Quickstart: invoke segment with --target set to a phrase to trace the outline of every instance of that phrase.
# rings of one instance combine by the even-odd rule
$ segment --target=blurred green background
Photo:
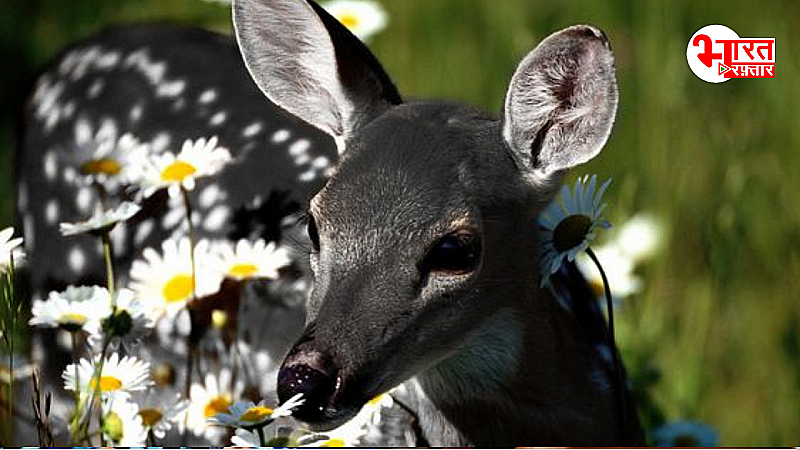
[[[681,418],[697,419],[715,426],[720,434],[720,444],[731,446],[792,446],[800,443],[800,150],[800,59],[795,44],[800,43],[800,3],[793,1],[618,1],[575,3],[533,0],[382,0],[391,20],[388,28],[369,43],[406,97],[438,97],[461,100],[499,113],[507,83],[519,59],[550,31],[583,21],[602,27],[609,37],[617,55],[621,97],[617,126],[602,155],[575,172],[613,176],[610,218],[618,224],[638,211],[650,211],[665,224],[669,238],[658,257],[640,269],[645,281],[644,291],[624,302],[618,314],[619,342],[637,386],[648,393],[642,410],[646,421]],[[14,120],[37,71],[64,45],[112,24],[148,21],[174,21],[230,32],[229,10],[224,4],[193,0],[2,0],[0,14],[0,228],[12,224],[13,180],[11,174]],[[721,23],[745,37],[776,37],[776,79],[734,80],[716,86],[699,80],[688,69],[685,56],[687,41],[702,26]]]

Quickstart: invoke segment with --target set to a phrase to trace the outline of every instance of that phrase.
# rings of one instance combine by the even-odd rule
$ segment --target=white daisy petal
[[[181,187],[188,190],[194,189],[196,179],[218,173],[231,159],[230,152],[225,148],[217,146],[218,140],[215,136],[210,139],[200,138],[195,141],[187,140],[183,144],[180,152],[176,155],[168,151],[161,154],[138,153],[136,164],[130,164],[126,176],[131,182],[139,186],[146,197],[163,188],[168,188],[170,195],[175,196],[179,194]]]
[[[47,300],[34,299],[32,307],[32,317],[29,322],[30,325],[53,327],[60,327],[71,332],[82,330],[92,335],[100,333],[100,321],[111,314],[111,299],[107,289],[97,286],[84,286],[80,287],[70,286],[63,292],[50,292]]]
[[[334,17],[360,39],[366,41],[372,36],[385,28],[388,22],[388,16],[380,4],[372,1],[364,0],[334,0],[321,4],[326,11]]]
[[[98,388],[103,399],[128,398],[131,392],[144,390],[153,384],[150,378],[150,363],[131,356],[127,356],[120,359],[118,353],[114,353],[105,359],[99,381],[96,376],[97,361],[93,363],[86,359],[81,359],[78,364],[69,364],[62,374],[66,390],[78,391],[83,395],[88,395]]]
[[[13,255],[14,265],[18,266],[22,264],[24,256],[24,252],[19,248],[23,242],[22,238],[12,238],[14,231],[13,226],[0,231],[0,275],[6,272],[10,266],[12,254]]]
[[[134,261],[131,270],[131,288],[142,303],[155,312],[156,317],[167,316],[173,319],[195,295],[200,298],[217,292],[222,278],[209,266],[208,241],[200,241],[194,249],[195,267],[196,273],[193,281],[190,243],[187,237],[179,240],[170,239],[163,243],[161,254],[150,248],[143,250],[143,260]]]
[[[106,441],[114,446],[123,447],[140,447],[145,445],[147,435],[147,431],[143,423],[138,406],[124,398],[119,398],[103,402],[103,407],[104,425],[103,430]]]
[[[291,262],[286,249],[277,247],[275,243],[267,243],[262,240],[252,242],[245,240],[239,240],[234,247],[226,243],[218,244],[211,249],[212,258],[210,264],[217,273],[224,277],[239,280],[257,278],[264,278],[273,279],[278,277],[278,270]]]
[[[73,235],[90,232],[94,232],[102,230],[109,230],[118,223],[128,220],[140,211],[141,207],[134,203],[130,202],[123,202],[117,207],[111,210],[99,211],[89,219],[85,221],[74,223],[61,223],[59,227],[61,234],[65,236]]]

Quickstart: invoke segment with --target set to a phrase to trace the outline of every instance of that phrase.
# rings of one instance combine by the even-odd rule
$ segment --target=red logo
[[[722,25],[709,25],[698,30],[690,39],[687,49],[687,62],[694,73],[700,78],[708,82],[717,83],[733,78],[775,78],[775,38],[741,38],[731,29]]]

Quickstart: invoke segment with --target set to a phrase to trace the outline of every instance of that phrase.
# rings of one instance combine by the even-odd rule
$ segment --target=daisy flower
[[[134,295],[134,291],[122,288],[115,293],[115,302],[116,308],[113,314],[106,317],[101,321],[102,329],[105,334],[113,338],[127,350],[132,350],[146,334],[150,332],[155,323],[155,313]],[[89,337],[90,345],[97,347],[102,346],[102,336],[95,334]]]
[[[257,433],[255,432],[243,429],[237,429],[234,436],[231,437],[231,442],[233,446],[237,447],[252,448],[256,448],[261,447],[260,439]]]
[[[162,243],[162,254],[151,248],[144,249],[143,260],[134,261],[130,274],[131,281],[130,286],[138,298],[159,317],[165,314],[173,319],[196,294],[198,298],[218,292],[221,280],[214,271],[208,270],[208,241],[200,241],[194,250],[196,273],[195,281],[193,282],[190,252],[190,243],[187,237],[179,240],[170,239]]]
[[[325,3],[321,5],[326,11],[334,17],[352,33],[364,42],[375,34],[383,30],[388,25],[388,15],[381,5],[373,1],[361,0],[333,0]]]
[[[210,424],[227,426],[235,428],[249,428],[260,425],[264,425],[269,421],[282,417],[286,417],[291,416],[293,410],[304,403],[303,394],[297,394],[280,406],[276,408],[267,407],[263,401],[258,404],[251,402],[238,402],[228,407],[228,413],[218,413],[207,419]]]
[[[216,136],[207,140],[203,137],[195,141],[185,140],[181,150],[177,155],[169,151],[159,154],[149,154],[139,153],[136,164],[132,164],[127,177],[142,188],[144,197],[148,197],[158,190],[168,188],[171,196],[176,197],[180,194],[181,187],[187,190],[193,189],[197,178],[213,175],[221,170],[231,159],[229,151],[225,148],[217,146],[218,140]]]
[[[543,249],[540,263],[543,286],[550,276],[558,270],[565,258],[572,262],[578,253],[586,249],[588,245],[595,237],[595,231],[599,228],[608,228],[612,225],[602,218],[602,214],[608,204],[600,202],[604,193],[610,183],[610,179],[604,183],[596,190],[597,176],[579,178],[576,182],[572,193],[567,185],[563,187],[557,199],[550,203],[540,215],[538,221],[543,231]]]
[[[383,408],[390,408],[393,404],[393,398],[388,394],[383,394],[377,396],[365,404],[356,416],[349,421],[337,428],[318,436],[324,440],[311,443],[309,445],[317,447],[352,447],[360,444],[362,439],[368,434],[368,428],[372,425],[377,425],[380,421],[380,414]]]
[[[14,264],[19,265],[24,257],[24,252],[19,248],[24,240],[21,238],[12,238],[14,231],[13,226],[0,231],[0,275],[6,272],[10,266],[12,252],[13,254]]]
[[[650,258],[657,252],[661,244],[663,234],[658,221],[653,217],[647,214],[641,213],[636,215],[626,222],[620,227],[615,240],[622,253],[632,259],[634,263]]]
[[[153,384],[149,374],[150,364],[131,356],[123,357],[121,360],[116,352],[109,357],[105,359],[99,381],[99,389],[102,397],[106,399],[124,399],[129,397],[131,392],[144,390]],[[78,365],[69,364],[62,374],[66,389],[83,393],[89,393],[98,388],[98,381],[95,375],[95,364],[84,358],[79,361]]]
[[[607,276],[613,297],[618,299],[630,296],[640,291],[643,284],[641,278],[634,273],[635,265],[634,260],[621,250],[617,244],[613,243],[593,249],[599,260],[603,262],[603,268]],[[597,297],[602,297],[604,293],[604,287],[601,274],[597,267],[586,254],[581,254],[576,257],[576,265],[587,280],[590,286]]]
[[[662,425],[653,431],[652,436],[654,445],[662,447],[715,447],[718,443],[718,433],[710,426],[699,422],[691,421],[679,420]]]
[[[147,436],[147,430],[143,423],[138,406],[126,399],[120,398],[103,403],[103,431],[106,441],[114,446],[123,447],[139,447],[144,446]]]
[[[178,392],[171,395],[166,395],[160,391],[150,389],[150,390],[138,392],[132,397],[134,402],[138,405],[138,413],[145,428],[151,429],[157,438],[164,438],[166,434],[172,427],[173,423],[178,425],[178,429],[181,429],[185,412],[188,406],[188,402]]]
[[[138,213],[142,209],[137,204],[130,202],[123,202],[114,209],[97,211],[91,218],[85,221],[74,223],[60,223],[59,228],[62,235],[67,236],[85,233],[94,233],[107,232],[111,231],[117,223],[126,221]]]
[[[190,402],[187,412],[187,426],[192,433],[198,436],[203,436],[207,439],[212,440],[218,439],[226,432],[218,427],[208,426],[207,419],[221,413],[227,413],[230,406],[234,404],[234,400],[244,390],[241,383],[232,384],[232,375],[230,369],[222,368],[218,375],[207,373],[203,384],[193,383],[190,389]]]
[[[84,185],[98,184],[103,186],[107,191],[116,192],[122,184],[126,184],[125,173],[134,156],[148,150],[148,145],[142,143],[130,133],[119,135],[118,129],[109,121],[102,122],[95,133],[88,121],[78,120],[75,129],[75,139],[74,144],[76,151],[70,152],[61,152],[60,157],[65,158],[64,165],[72,172],[71,176]]]
[[[104,288],[96,286],[81,287],[69,286],[64,292],[50,292],[46,301],[35,299],[32,308],[32,317],[28,324],[51,327],[59,327],[72,333],[82,329],[90,334],[99,333],[100,321],[111,314],[111,303],[108,291]]]
[[[228,278],[239,280],[257,278],[268,278],[273,279],[278,277],[278,270],[291,262],[286,249],[277,247],[273,242],[267,244],[263,239],[252,243],[244,239],[238,241],[234,247],[228,244],[219,244],[216,249],[213,265],[216,270]]]

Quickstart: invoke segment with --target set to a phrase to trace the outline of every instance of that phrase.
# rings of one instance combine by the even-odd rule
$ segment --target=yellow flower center
[[[165,167],[161,173],[161,180],[168,182],[182,182],[187,177],[195,173],[198,170],[192,165],[183,161],[178,160]]]
[[[239,263],[234,265],[230,268],[228,272],[231,276],[239,278],[246,278],[250,277],[256,273],[258,269],[256,265],[248,263]]]
[[[93,159],[88,161],[81,166],[81,169],[83,173],[91,175],[103,174],[112,176],[117,175],[121,172],[122,167],[116,160],[109,158],[103,158],[99,159]]]
[[[378,405],[383,398],[384,394],[380,394],[369,401],[368,402],[369,405],[373,406]]]
[[[204,415],[206,418],[211,417],[217,414],[224,413],[228,413],[228,408],[231,404],[230,399],[226,396],[216,396],[207,403],[204,408]]]
[[[273,409],[268,407],[260,406],[255,406],[250,408],[243,413],[240,418],[241,421],[250,422],[260,422],[271,415],[273,413]]]
[[[151,427],[153,426],[161,420],[163,416],[162,412],[157,409],[151,408],[149,409],[143,409],[138,412],[140,416],[144,425]]]
[[[589,216],[577,214],[579,215],[571,215],[565,218],[557,225],[553,231],[553,242],[555,249],[559,252],[567,251],[581,244],[591,228],[592,222]]]
[[[348,13],[344,12],[336,18],[340,21],[339,22],[351,31],[358,27],[360,20],[354,13]]]
[[[221,330],[225,328],[228,323],[228,316],[227,312],[223,310],[216,309],[212,311],[211,317],[212,325],[215,329]]]
[[[183,274],[179,274],[174,276],[165,283],[162,290],[163,297],[168,303],[182,301],[189,297],[193,293],[194,285],[191,275]]]
[[[99,382],[99,388],[101,392],[115,391],[121,389],[122,385],[122,381],[115,377],[111,376],[101,376]],[[98,386],[97,378],[92,378],[90,386],[92,390],[96,390]]]
[[[345,447],[345,443],[343,439],[337,438],[333,438],[335,439],[330,439],[324,442],[319,446],[323,447]]]
[[[79,313],[65,313],[60,316],[59,321],[61,323],[65,323],[83,325],[87,320],[86,316]]]

